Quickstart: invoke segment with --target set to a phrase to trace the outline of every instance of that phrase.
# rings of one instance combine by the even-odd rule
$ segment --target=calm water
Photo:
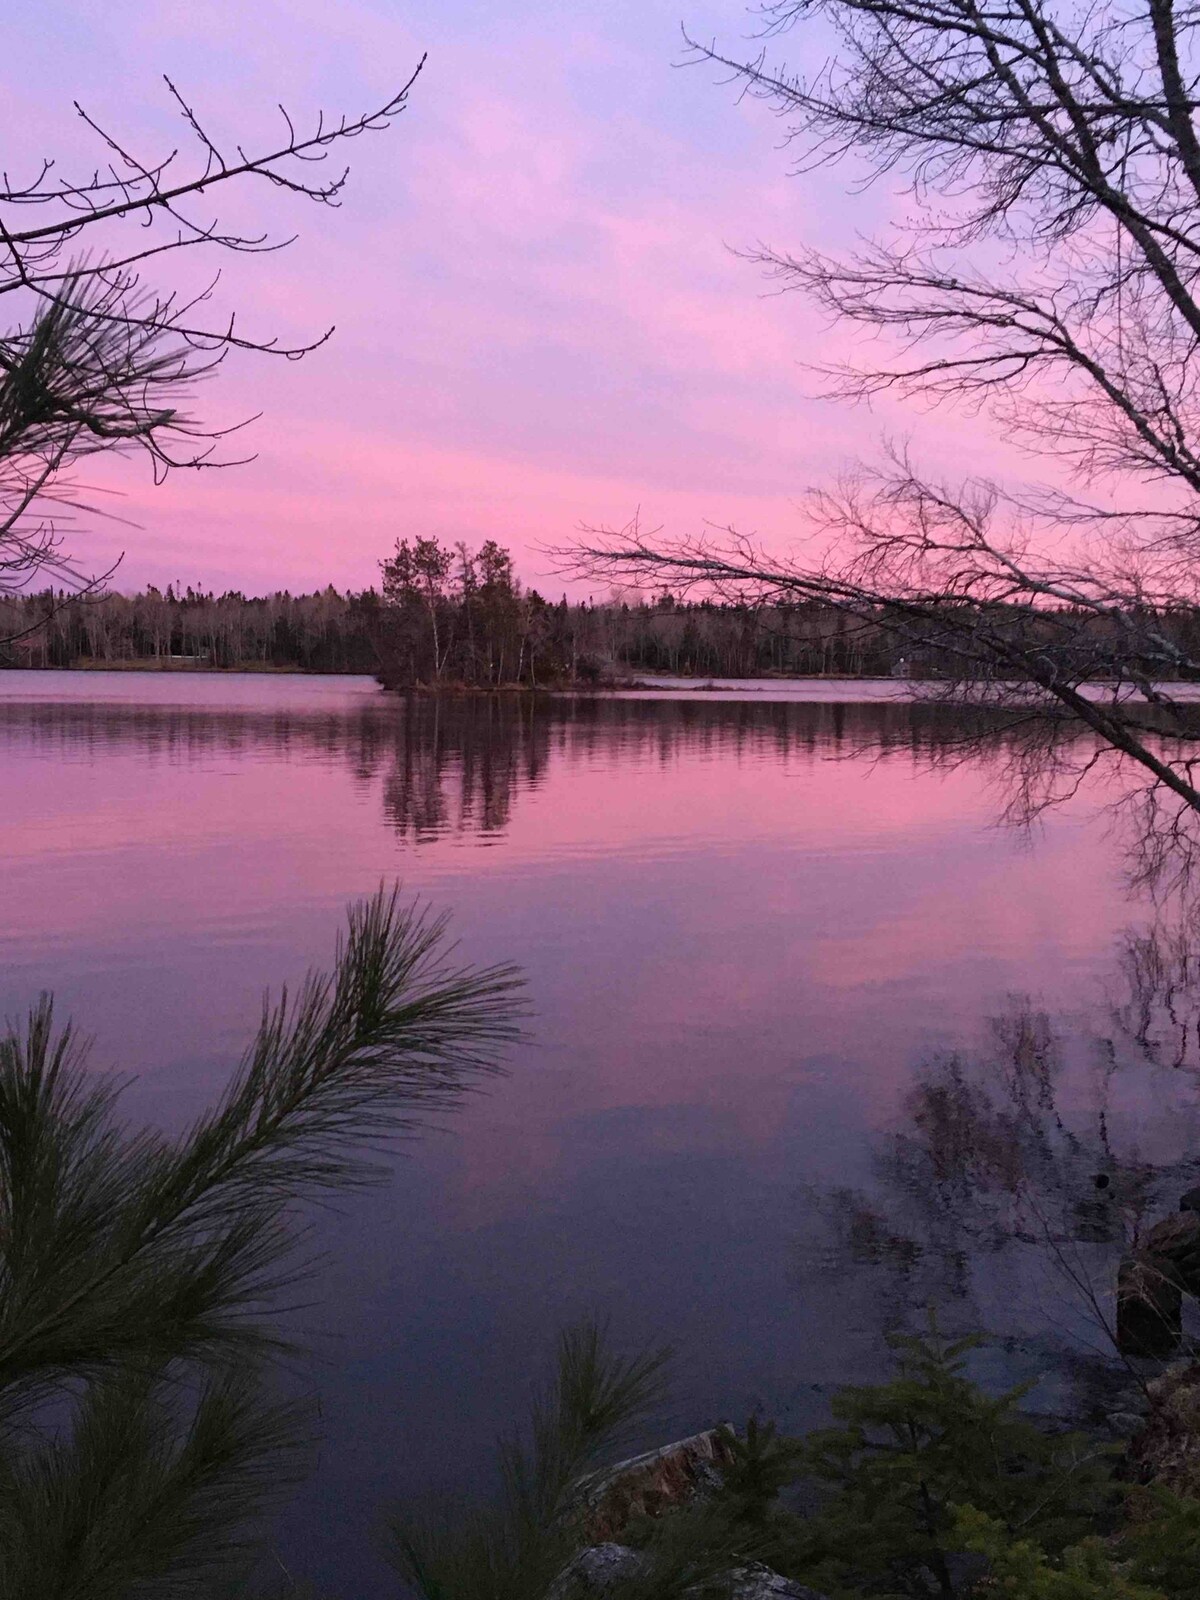
[[[288,1567],[359,1600],[394,1592],[369,1551],[369,1528],[386,1500],[477,1483],[492,1435],[518,1411],[559,1323],[598,1307],[629,1340],[669,1337],[684,1353],[672,1414],[657,1426],[682,1432],[760,1404],[798,1427],[821,1418],[831,1384],[880,1372],[880,1329],[927,1299],[1012,1336],[996,1360],[1027,1371],[1097,1338],[1055,1259],[1108,1285],[1121,1225],[1175,1202],[1197,1135],[1190,944],[1125,892],[1118,850],[1083,802],[1055,815],[1032,840],[994,827],[998,794],[986,767],[942,758],[946,712],[900,704],[702,696],[405,706],[358,679],[0,674],[3,897],[0,1008],[13,1013],[46,987],[95,1039],[95,1064],[135,1074],[130,1111],[173,1127],[220,1088],[256,1021],[262,990],[328,958],[345,901],[393,878],[452,913],[465,958],[518,961],[528,973],[537,1019],[507,1078],[397,1160],[393,1181],[320,1224],[330,1260],[306,1320],[317,1354],[305,1380],[320,1392],[326,1438],[317,1472],[279,1533]],[[1096,1171],[1113,1174],[1109,1211],[1096,1198]],[[874,735],[890,746],[883,762],[855,750]]]

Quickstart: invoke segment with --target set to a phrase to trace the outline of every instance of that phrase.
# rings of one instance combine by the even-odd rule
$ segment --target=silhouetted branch
[[[326,207],[340,206],[349,168],[326,165],[348,140],[388,129],[403,112],[424,57],[400,89],[367,113],[328,118],[321,112],[305,130],[281,105],[282,136],[258,150],[236,144],[228,155],[172,80],[164,80],[189,136],[188,146],[145,157],[76,104],[76,112],[102,146],[102,164],[83,174],[60,176],[55,162],[47,157],[28,181],[0,177],[0,296],[13,295],[14,331],[0,337],[0,594],[21,588],[40,573],[69,588],[95,587],[61,551],[61,513],[87,504],[68,474],[81,457],[102,449],[143,451],[158,482],[172,466],[207,467],[237,464],[217,446],[240,426],[221,428],[199,422],[187,409],[195,383],[212,373],[232,350],[299,358],[329,340],[332,324],[299,344],[242,330],[234,313],[206,319],[220,272],[191,296],[143,284],[143,269],[175,251],[254,254],[284,249],[292,238],[225,226],[209,208],[214,187],[261,183]],[[26,225],[30,208],[42,214]]]
[[[1032,706],[1060,725],[1091,739],[1136,763],[1149,784],[1200,810],[1191,764],[1197,725],[1177,684],[1200,676],[1196,559],[1200,551],[1200,209],[1200,145],[1193,127],[1199,66],[1192,18],[1157,0],[1123,10],[1107,4],[1068,14],[1042,0],[997,9],[971,0],[770,0],[758,13],[768,40],[819,22],[835,39],[822,67],[797,73],[760,50],[744,57],[689,39],[690,59],[711,65],[778,114],[800,170],[845,165],[853,182],[900,192],[900,205],[883,234],[843,253],[762,245],[749,253],[782,291],[803,293],[836,323],[872,334],[853,359],[821,370],[832,396],[857,400],[883,393],[948,405],[988,419],[1020,447],[1061,461],[1087,488],[1086,502],[1059,491],[1012,493],[977,477],[939,484],[901,452],[813,498],[809,536],[799,552],[780,559],[732,529],[670,538],[638,528],[589,530],[558,557],[569,570],[626,584],[677,588],[747,605],[819,602],[904,641],[917,676],[936,677],[946,694],[1023,714]],[[1081,766],[1058,748],[1040,798],[1073,789]]]

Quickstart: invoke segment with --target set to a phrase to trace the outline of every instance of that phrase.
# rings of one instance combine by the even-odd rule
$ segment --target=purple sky
[[[301,339],[336,321],[334,342],[298,365],[245,356],[199,397],[206,417],[218,423],[264,411],[243,437],[258,459],[229,473],[181,473],[157,490],[139,463],[103,466],[91,478],[121,492],[111,507],[134,527],[90,524],[72,542],[90,566],[126,549],[119,587],[172,580],[257,589],[366,585],[397,536],[432,533],[451,541],[496,538],[514,548],[522,577],[558,594],[536,546],[565,539],[579,523],[623,522],[634,514],[683,534],[709,518],[784,544],[802,529],[801,494],[900,429],[942,455],[959,434],[945,418],[847,410],[818,400],[799,360],[831,353],[837,341],[795,297],[776,297],[729,246],[841,241],[877,225],[882,198],[848,198],[844,175],[794,179],[767,109],[739,103],[708,68],[680,69],[680,24],[736,47],[752,22],[737,0],[509,0],[376,0],[198,0],[115,7],[107,0],[18,0],[6,17],[7,126],[21,128],[14,155],[81,156],[91,149],[70,106],[74,98],[147,153],[177,141],[180,131],[158,75],[167,71],[216,129],[247,141],[277,133],[276,100],[300,117],[316,108],[360,110],[402,82],[424,49],[430,61],[395,131],[351,146],[352,182],[340,213],[260,192],[223,207],[223,217],[262,215],[301,238],[287,253],[227,264],[222,304],[236,305],[256,331]]]

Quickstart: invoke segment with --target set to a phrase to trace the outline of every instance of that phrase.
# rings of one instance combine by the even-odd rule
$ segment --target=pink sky
[[[352,184],[340,213],[260,194],[223,205],[223,218],[262,216],[302,236],[287,254],[228,262],[223,294],[257,330],[301,339],[336,321],[334,342],[298,365],[245,356],[199,396],[214,423],[264,411],[243,437],[258,459],[229,473],[180,473],[158,490],[136,462],[97,469],[127,527],[90,523],[72,546],[93,567],[126,550],[119,587],[172,580],[253,589],[367,585],[397,536],[433,533],[448,541],[496,538],[514,549],[523,578],[558,594],[538,545],[561,542],[581,523],[624,522],[635,513],[678,534],[728,521],[781,545],[800,531],[802,492],[899,429],[959,458],[974,430],[914,414],[846,410],[815,399],[799,360],[831,353],[833,339],[795,297],[775,298],[729,245],[836,243],[877,224],[877,199],[848,199],[835,178],[792,179],[776,125],[762,106],[739,105],[707,69],[680,70],[679,22],[735,46],[751,24],[737,0],[584,0],[572,7],[476,0],[358,0],[167,3],[116,8],[96,0],[18,0],[6,31],[9,124],[22,130],[13,155],[86,156],[90,148],[70,106],[75,97],[141,149],[156,150],[180,136],[158,76],[167,71],[217,129],[249,142],[277,131],[272,108],[357,110],[388,95],[426,49],[430,61],[396,130],[351,146]]]

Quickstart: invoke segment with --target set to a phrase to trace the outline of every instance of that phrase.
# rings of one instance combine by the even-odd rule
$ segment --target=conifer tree
[[[0,1041],[0,1594],[7,1600],[208,1600],[226,1579],[244,1596],[258,1517],[300,1467],[306,1414],[277,1395],[272,1365],[285,1348],[277,1323],[281,1297],[312,1265],[296,1253],[303,1234],[301,1204],[381,1177],[383,1168],[366,1154],[388,1136],[412,1133],[490,1072],[518,1032],[518,977],[511,967],[457,968],[448,958],[444,923],[382,891],[353,909],[331,974],[310,973],[297,992],[265,1004],[260,1027],[226,1093],[179,1137],[128,1128],[118,1115],[120,1089],[87,1069],[86,1048],[70,1025],[58,1027],[48,996]]]

